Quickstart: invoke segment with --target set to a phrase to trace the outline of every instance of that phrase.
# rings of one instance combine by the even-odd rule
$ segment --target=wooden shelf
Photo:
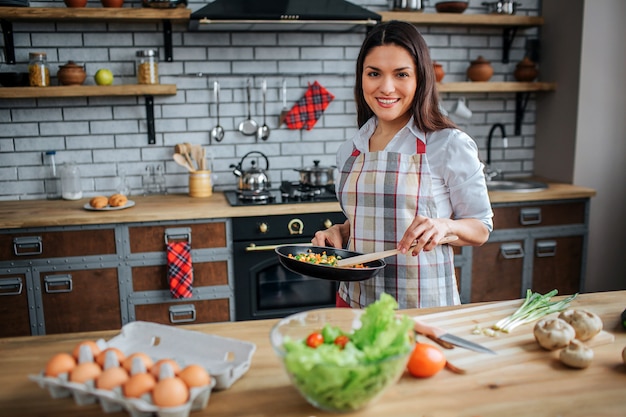
[[[0,98],[12,99],[23,98],[43,98],[66,97],[91,97],[114,96],[133,96],[176,95],[177,89],[175,84],[140,85],[138,84],[126,84],[124,85],[96,86],[61,86],[39,87],[18,87],[0,88]]]
[[[508,15],[494,14],[478,14],[434,13],[412,12],[397,12],[390,11],[386,12],[378,12],[382,17],[382,22],[393,20],[403,20],[414,24],[435,25],[465,25],[492,26],[505,27],[509,26],[522,27],[529,27],[540,26],[544,24],[544,17],[536,16]]]
[[[448,83],[444,82],[437,84],[438,92],[443,93],[486,93],[503,92],[507,93],[516,92],[556,91],[556,83],[542,82],[494,82],[488,81],[486,82],[452,82]]]
[[[68,20],[143,21],[156,21],[167,20],[175,22],[188,22],[192,10],[185,8],[162,9],[148,8],[132,8],[128,7],[118,8],[91,7],[79,8],[71,8],[63,7],[51,8],[29,7],[0,7],[0,19],[12,21],[45,21]]]

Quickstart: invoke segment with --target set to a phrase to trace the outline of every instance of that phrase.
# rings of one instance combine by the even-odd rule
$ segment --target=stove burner
[[[266,201],[271,200],[274,198],[269,191],[265,190],[263,191],[241,190],[237,192],[239,200],[250,201]]]
[[[316,187],[302,184],[298,182],[293,183],[288,181],[282,181],[280,189],[283,198],[299,200],[331,200],[335,199],[335,189],[334,184],[325,186]]]
[[[323,187],[318,187],[304,186],[298,182],[294,182],[284,181],[279,188],[266,190],[263,192],[257,192],[233,190],[225,190],[224,194],[228,202],[232,206],[241,206],[262,205],[285,204],[312,203],[321,202],[337,202],[334,185]]]

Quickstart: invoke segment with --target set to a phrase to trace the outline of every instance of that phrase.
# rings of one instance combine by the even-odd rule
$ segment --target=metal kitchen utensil
[[[329,247],[322,247],[307,245],[285,245],[274,248],[282,265],[288,269],[295,273],[320,279],[335,281],[361,281],[369,279],[377,275],[385,268],[386,264],[383,260],[377,260],[365,263],[363,268],[340,267],[318,264],[313,264],[294,259],[288,255],[302,254],[310,252],[320,254],[325,252],[329,256],[337,256],[343,258],[353,257],[360,254],[355,252]]]
[[[446,332],[444,329],[429,325],[419,320],[416,316],[413,319],[415,323],[414,328],[415,331],[420,334],[436,338],[456,346],[482,353],[497,354],[493,350],[474,342],[462,338]]]
[[[257,134],[257,138],[260,138],[265,141],[269,138],[270,133],[270,129],[266,122],[266,103],[267,87],[267,83],[266,79],[263,79],[262,84],[262,94],[263,116],[263,124],[258,130]]]
[[[211,140],[214,140],[220,143],[224,137],[224,130],[220,123],[220,111],[219,113],[220,103],[219,97],[220,87],[218,81],[214,81],[214,98],[216,106],[216,111],[217,125],[211,130],[210,135]]]
[[[384,251],[367,254],[361,254],[357,256],[342,259],[337,262],[337,267],[346,267],[352,265],[366,263],[375,260],[382,259],[387,257],[397,255],[401,252],[397,249],[390,250]],[[454,241],[458,239],[458,236],[454,235],[449,235],[442,238],[439,242],[439,244],[446,244]],[[406,252],[409,253],[415,247],[413,246]]]
[[[281,93],[282,97],[282,101],[283,107],[280,114],[278,126],[281,126],[284,122],[290,110],[290,109],[287,108],[287,84],[286,79],[283,79],[282,84],[282,91]]]
[[[176,152],[173,156],[174,161],[179,165],[185,168],[190,172],[195,172],[195,170],[193,167],[182,154]]]
[[[251,117],[251,80],[248,78],[246,87],[247,99],[247,107],[248,111],[247,118],[239,124],[239,131],[243,134],[247,136],[256,135],[258,127],[258,125]]]

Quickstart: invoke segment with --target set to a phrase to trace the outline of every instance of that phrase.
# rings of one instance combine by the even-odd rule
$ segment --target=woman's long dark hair
[[[356,65],[356,81],[354,91],[357,110],[357,118],[359,128],[363,126],[374,114],[364,99],[362,82],[364,61],[366,57],[373,48],[380,46],[393,44],[405,48],[413,58],[416,67],[417,85],[416,92],[412,106],[412,112],[417,127],[424,132],[430,132],[448,128],[456,128],[455,124],[440,111],[438,93],[436,87],[436,80],[432,61],[430,57],[428,46],[416,27],[409,23],[398,21],[390,21],[376,26],[368,33],[361,47]]]

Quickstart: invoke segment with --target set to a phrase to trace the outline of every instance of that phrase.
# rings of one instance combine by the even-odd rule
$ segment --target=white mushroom
[[[558,317],[572,326],[575,330],[577,340],[586,341],[597,335],[603,329],[603,323],[599,316],[592,312],[584,310],[567,310],[560,313]]]
[[[538,321],[535,325],[533,333],[536,340],[542,348],[549,350],[554,350],[566,347],[575,337],[575,331],[573,327],[563,320],[556,318],[550,318]]]
[[[570,367],[575,368],[585,368],[589,366],[593,360],[594,354],[593,350],[583,344],[580,340],[574,339],[567,347],[560,352],[560,358],[561,362]]]

